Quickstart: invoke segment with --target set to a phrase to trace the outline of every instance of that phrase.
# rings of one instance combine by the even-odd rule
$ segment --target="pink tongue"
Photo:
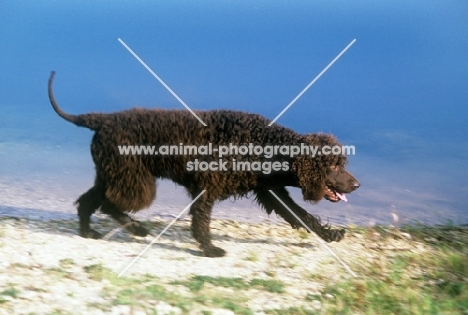
[[[335,193],[342,201],[347,202],[348,202],[348,200],[345,194],[342,194],[336,191],[335,192]]]

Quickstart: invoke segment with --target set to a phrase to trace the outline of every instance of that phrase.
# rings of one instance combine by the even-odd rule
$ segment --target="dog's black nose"
[[[353,184],[353,188],[356,189],[360,187],[360,183],[358,182],[356,182]]]

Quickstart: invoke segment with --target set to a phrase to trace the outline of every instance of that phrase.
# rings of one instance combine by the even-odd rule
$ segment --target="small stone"
[[[155,307],[155,309],[158,315],[178,315],[182,313],[180,309],[176,307],[174,307],[162,301],[158,301],[158,302]]]
[[[215,309],[211,311],[211,314],[214,315],[235,315],[235,313],[229,310],[223,309]]]
[[[238,227],[243,230],[247,230],[248,229],[248,225],[246,224],[239,224],[239,226]]]
[[[120,305],[112,307],[110,315],[127,315],[131,314],[131,310],[130,306],[124,305]]]

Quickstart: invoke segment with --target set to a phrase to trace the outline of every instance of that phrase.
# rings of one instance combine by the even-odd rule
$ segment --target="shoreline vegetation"
[[[259,224],[222,220],[212,220],[213,242],[229,251],[224,258],[203,258],[190,233],[190,220],[178,220],[121,278],[117,275],[153,240],[153,236],[138,238],[117,229],[115,223],[103,215],[97,215],[92,225],[103,234],[111,232],[106,240],[83,239],[77,235],[77,220],[53,220],[45,221],[0,216],[0,314],[201,314],[205,315],[254,314],[468,314],[468,226],[441,225],[431,226],[416,224],[401,226],[348,227],[345,239],[338,243],[327,244],[358,276],[353,278],[329,253],[314,236],[302,230],[293,230],[286,224]],[[169,222],[159,220],[142,222],[156,236]]]

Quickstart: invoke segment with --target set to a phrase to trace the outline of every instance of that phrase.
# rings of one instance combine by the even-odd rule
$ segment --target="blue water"
[[[71,113],[95,111],[111,112],[136,106],[181,109],[182,105],[118,42],[119,37],[193,109],[227,108],[258,113],[273,120],[354,38],[355,43],[276,122],[302,133],[322,131],[335,134],[343,143],[355,145],[357,154],[350,158],[349,168],[361,181],[362,187],[349,197],[350,203],[334,205],[324,201],[317,206],[306,205],[310,211],[340,221],[393,223],[391,213],[397,213],[402,221],[445,222],[468,223],[468,187],[466,183],[468,151],[467,127],[468,109],[468,4],[464,1],[390,1],[386,2],[364,1],[302,1],[286,2],[256,1],[197,1],[118,3],[109,0],[96,3],[70,1],[62,3],[9,2],[0,4],[0,168],[0,209],[73,210],[72,200],[93,184],[93,167],[89,153],[90,131],[64,122],[50,108],[46,87],[50,70],[58,71],[54,85],[56,97],[62,108]],[[160,209],[179,201],[161,197],[155,201]],[[301,196],[293,190],[297,200]]]

